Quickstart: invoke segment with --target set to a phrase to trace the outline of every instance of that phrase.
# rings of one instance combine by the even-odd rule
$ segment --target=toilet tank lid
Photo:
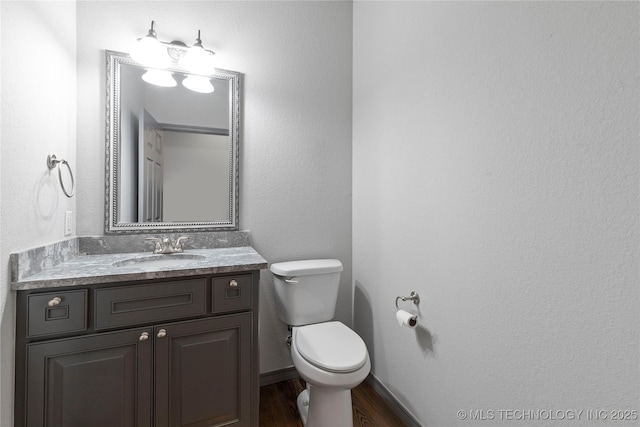
[[[270,270],[273,273],[280,276],[286,276],[290,277],[340,272],[344,269],[340,261],[336,259],[316,259],[314,260],[306,260],[294,261],[275,263],[271,265]]]

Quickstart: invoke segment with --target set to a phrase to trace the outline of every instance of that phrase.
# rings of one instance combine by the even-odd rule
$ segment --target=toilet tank
[[[273,263],[269,269],[273,273],[277,308],[280,319],[288,325],[298,326],[322,322],[330,320],[334,317],[339,287],[340,274],[343,269],[341,262],[335,259],[319,259]]]

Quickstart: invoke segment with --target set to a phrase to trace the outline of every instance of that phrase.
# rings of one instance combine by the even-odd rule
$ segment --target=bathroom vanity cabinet
[[[99,427],[110,426],[258,426],[259,389],[258,344],[258,292],[259,270],[243,272],[161,279],[17,291],[16,382],[15,426],[65,426]]]

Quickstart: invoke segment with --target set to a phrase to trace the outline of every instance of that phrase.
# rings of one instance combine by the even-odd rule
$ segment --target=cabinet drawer
[[[212,291],[212,312],[224,312],[233,311],[251,308],[252,304],[252,277],[249,275],[243,275],[241,276],[232,276],[217,278],[213,278]]]
[[[28,337],[33,337],[51,334],[55,334],[79,331],[84,331],[87,327],[87,290],[80,290],[76,291],[69,291],[34,294],[28,296],[27,301],[28,312],[27,317],[27,333]]]
[[[95,289],[95,329],[101,329],[175,319],[206,314],[205,293],[205,279],[195,279],[142,285],[135,285],[110,288]]]

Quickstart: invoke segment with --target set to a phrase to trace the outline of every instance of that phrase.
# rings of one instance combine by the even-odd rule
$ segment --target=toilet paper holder
[[[395,304],[397,309],[400,310],[398,303],[399,300],[406,301],[411,301],[415,304],[418,305],[420,302],[420,298],[417,292],[413,291],[412,291],[409,296],[397,296],[396,299]]]

